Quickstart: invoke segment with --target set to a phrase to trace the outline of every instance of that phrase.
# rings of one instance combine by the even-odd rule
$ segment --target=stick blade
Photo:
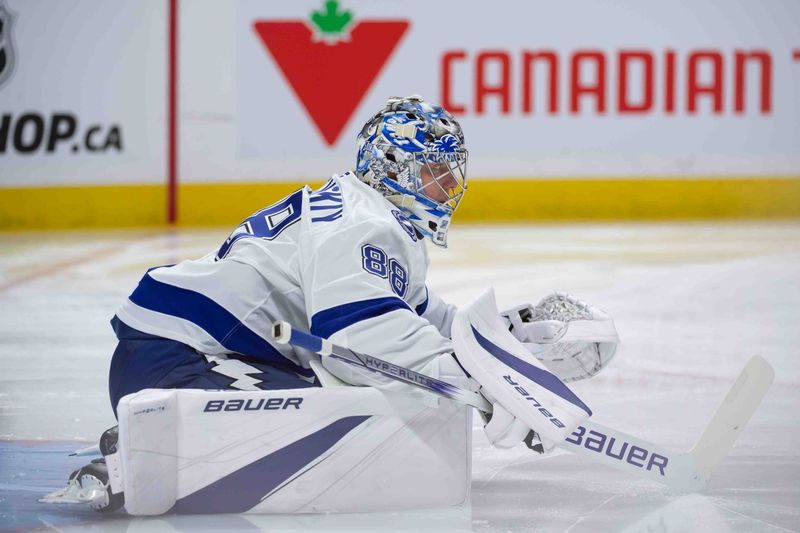
[[[754,356],[749,360],[717,410],[701,436],[689,453],[693,458],[697,468],[708,483],[714,471],[725,457],[760,404],[774,379],[774,369],[762,356]]]

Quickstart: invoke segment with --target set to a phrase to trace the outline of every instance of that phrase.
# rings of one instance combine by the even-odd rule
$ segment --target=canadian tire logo
[[[366,20],[356,21],[350,11],[340,11],[337,0],[328,0],[322,9],[311,14],[310,20],[258,20],[253,23],[254,30],[328,145],[334,145],[348,121],[409,27],[408,20]]]
[[[12,14],[3,3],[0,3],[0,88],[10,79],[13,74],[16,60],[12,37],[12,31],[14,19]]]

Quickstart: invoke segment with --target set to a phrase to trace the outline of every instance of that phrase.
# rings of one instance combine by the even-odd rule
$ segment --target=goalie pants
[[[312,371],[293,364],[287,360],[285,365],[267,363],[243,356],[229,354],[228,358],[240,361],[228,369],[220,367],[220,360],[215,360],[180,342],[144,333],[129,326],[114,315],[111,323],[119,342],[113,355],[109,373],[109,393],[112,406],[116,417],[118,403],[123,396],[148,388],[165,389],[263,390],[293,389],[320,386]]]

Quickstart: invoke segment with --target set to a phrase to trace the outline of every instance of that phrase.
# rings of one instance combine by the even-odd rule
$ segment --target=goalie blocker
[[[547,370],[543,364],[527,350],[520,343],[508,330],[498,314],[493,289],[487,289],[476,301],[456,315],[452,328],[453,340],[459,362],[475,381],[481,385],[481,393],[493,403],[495,413],[501,407],[515,417],[523,426],[539,433],[543,441],[556,442],[562,441],[593,413],[588,406],[556,376]]]

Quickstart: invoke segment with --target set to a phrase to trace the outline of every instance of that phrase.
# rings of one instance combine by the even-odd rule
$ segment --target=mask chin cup
[[[404,189],[392,180],[384,179],[383,182],[393,190],[393,194],[389,194],[384,197],[392,203],[405,211],[413,225],[424,235],[428,236],[435,245],[445,248],[447,247],[447,233],[449,226],[451,214],[436,215],[431,212],[434,203],[430,200],[421,198],[413,194],[403,192]]]
[[[410,210],[413,206],[416,200],[414,196],[409,194],[396,194],[385,197],[389,200],[396,206]]]
[[[446,216],[439,219],[438,223],[434,221],[429,221],[429,226],[431,229],[431,241],[436,245],[447,249],[447,234],[450,220],[450,216]]]

